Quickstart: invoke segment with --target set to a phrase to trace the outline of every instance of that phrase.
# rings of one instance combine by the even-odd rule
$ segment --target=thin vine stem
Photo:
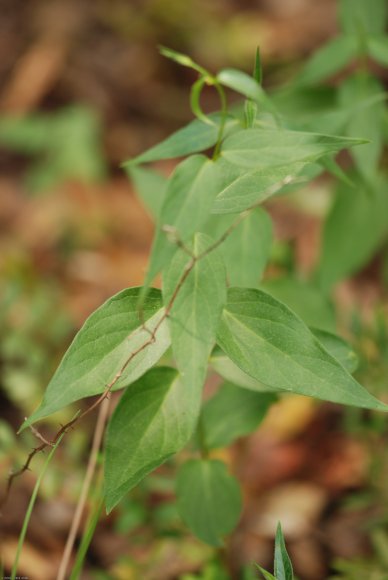
[[[225,129],[226,122],[228,113],[227,101],[225,92],[223,88],[217,79],[213,78],[214,86],[219,94],[221,106],[221,118],[219,130],[217,140],[213,154],[213,160],[217,159],[219,155],[222,141]]]
[[[261,205],[264,197],[268,197],[277,191],[283,186],[289,184],[295,179],[290,175],[268,188],[259,202],[253,204],[248,208],[239,214],[234,221],[216,241],[200,254],[196,255],[192,255],[191,251],[187,249],[181,240],[177,237],[175,242],[177,246],[188,253],[191,257],[185,268],[169,301],[165,308],[164,314],[160,318],[152,331],[148,329],[149,337],[144,343],[131,353],[113,379],[106,387],[103,393],[88,407],[83,412],[79,413],[70,421],[61,427],[51,442],[41,436],[40,439],[46,441],[31,451],[25,463],[20,469],[9,476],[5,494],[0,505],[1,509],[4,506],[8,498],[14,480],[28,469],[33,457],[38,453],[42,451],[48,446],[55,446],[59,440],[77,423],[88,415],[110,396],[112,390],[115,385],[122,376],[128,366],[137,355],[143,351],[149,346],[155,342],[157,333],[164,321],[169,317],[175,301],[183,285],[198,261],[208,255],[220,246],[247,216],[257,207]]]

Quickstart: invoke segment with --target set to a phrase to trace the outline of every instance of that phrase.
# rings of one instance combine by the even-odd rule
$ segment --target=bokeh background
[[[35,440],[31,433],[15,436],[18,426],[40,401],[44,388],[75,333],[88,315],[115,291],[142,283],[154,225],[119,165],[165,137],[191,118],[187,92],[196,75],[161,57],[156,47],[161,44],[186,53],[212,71],[231,66],[251,72],[256,45],[260,46],[264,69],[264,85],[270,89],[288,83],[313,51],[337,33],[336,0],[91,0],[0,0],[0,469],[3,488],[10,468],[23,462]],[[242,481],[246,510],[240,525],[222,556],[191,537],[179,521],[174,502],[174,467],[168,464],[138,487],[111,517],[101,519],[86,562],[83,579],[156,579],[223,578],[218,559],[225,559],[236,578],[256,578],[248,562],[271,565],[274,524],[280,518],[297,573],[301,579],[320,580],[339,569],[338,578],[388,579],[387,485],[388,461],[383,419],[294,396],[281,401],[257,432],[221,455]],[[19,571],[33,580],[54,579],[83,478],[95,418],[90,416],[67,437],[45,478],[23,550]],[[361,360],[359,378],[375,392],[388,391],[387,297],[378,267],[380,255],[367,268],[335,290],[341,329],[354,342]],[[321,224],[330,196],[329,185],[323,180],[312,185],[314,203],[302,193],[268,206],[275,223],[274,268],[292,266],[303,276],[312,270],[318,252]],[[30,471],[17,480],[1,517],[3,571],[11,568],[23,516],[44,457],[36,457]],[[48,435],[74,414],[71,408],[43,426]],[[210,90],[204,94],[203,108],[209,111],[218,107],[217,96]],[[378,75],[386,84],[388,72],[378,69]]]

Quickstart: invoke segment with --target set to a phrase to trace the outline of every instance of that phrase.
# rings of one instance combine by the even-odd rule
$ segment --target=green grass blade
[[[64,435],[64,432],[58,439],[46,459],[40,474],[37,480],[28,506],[23,523],[22,529],[19,538],[15,559],[11,574],[11,580],[15,580],[20,557],[29,523],[35,503],[39,490],[41,484],[50,462]]]
[[[96,504],[93,512],[91,513],[86,530],[82,538],[82,540],[78,550],[75,563],[69,580],[77,580],[80,576],[85,558],[95,531],[97,525],[100,517],[104,502],[102,497]]]

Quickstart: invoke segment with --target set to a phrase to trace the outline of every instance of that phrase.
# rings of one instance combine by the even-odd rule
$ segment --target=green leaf
[[[324,290],[328,290],[333,284],[357,271],[367,263],[383,242],[388,232],[388,198],[386,194],[387,181],[380,179],[372,191],[361,184],[356,188],[340,184],[336,192],[334,202],[324,225],[321,256],[318,268],[318,280]],[[353,176],[354,181],[357,182],[357,176]]]
[[[277,527],[275,542],[274,570],[274,573],[277,580],[294,580],[292,564],[287,552],[283,535],[280,522]]]
[[[243,388],[262,393],[270,392],[271,393],[276,392],[276,389],[270,387],[256,380],[242,370],[217,346],[212,353],[210,360],[210,363],[215,371],[225,380]]]
[[[351,137],[357,136],[367,138],[370,142],[351,150],[351,154],[354,159],[356,165],[362,174],[367,179],[373,178],[378,165],[383,146],[383,122],[385,109],[383,101],[381,99],[372,106],[362,108],[359,113],[351,116],[347,126],[347,135]],[[384,97],[384,88],[378,80],[368,74],[360,73],[346,79],[342,84],[339,93],[339,103],[344,107],[351,102],[354,105],[364,103],[369,99],[376,97]]]
[[[244,104],[244,116],[245,124],[246,128],[252,128],[254,125],[257,117],[257,113],[258,109],[257,105],[254,101],[250,100],[246,100]]]
[[[233,69],[223,69],[218,74],[216,78],[223,85],[239,93],[256,102],[269,111],[276,115],[277,111],[274,105],[261,86],[256,80],[249,75],[239,70]]]
[[[159,50],[161,55],[181,65],[192,69],[205,76],[209,75],[208,71],[194,61],[187,55],[174,50],[163,46],[159,46]]]
[[[3,119],[0,123],[0,142],[13,149],[24,152],[42,154],[28,171],[26,177],[27,187],[34,191],[45,191],[69,179],[85,182],[93,182],[101,180],[105,175],[106,168],[100,145],[101,141],[101,130],[99,118],[89,109],[79,106],[66,107],[53,115],[40,115],[23,118]]]
[[[277,193],[288,183],[295,179],[304,166],[303,162],[271,168],[248,170],[243,167],[239,167],[230,163],[221,157],[217,160],[216,164],[220,175],[217,194],[212,207],[212,213],[218,214],[239,213],[255,204],[261,203]]]
[[[202,234],[196,234],[192,245],[190,249],[195,257],[203,255],[195,264],[177,294],[175,292],[188,264],[192,259],[182,250],[178,250],[163,277],[163,292],[164,302],[167,306],[175,295],[174,301],[168,318],[169,322],[173,352],[184,383],[190,389],[201,392],[206,375],[209,356],[215,342],[216,332],[222,310],[226,301],[226,280],[225,269],[220,250],[216,250],[204,255],[213,242],[211,238]]]
[[[326,154],[336,152],[345,148],[364,143],[364,140],[295,131],[262,129],[246,129],[233,134],[225,139],[222,149],[222,155],[225,160],[240,167],[260,169],[277,167],[298,162],[314,161]]]
[[[324,347],[326,351],[330,354],[346,369],[348,373],[353,374],[358,366],[358,358],[356,354],[349,344],[342,338],[332,333],[320,329],[310,328],[311,331],[314,335]]]
[[[267,571],[257,564],[256,565],[258,569],[261,573],[263,576],[265,580],[277,580],[272,574]]]
[[[242,71],[235,69],[222,69],[217,75],[217,79],[219,83],[255,101],[259,95],[260,86],[253,77]]]
[[[388,410],[388,406],[374,398],[356,381],[345,370],[324,348],[300,319],[284,305],[260,290],[233,288],[228,292],[228,303],[223,313],[218,331],[218,342],[226,354],[243,370],[255,379],[276,389],[310,396],[329,401],[366,408]]]
[[[358,48],[357,39],[353,36],[339,36],[330,41],[321,48],[316,51],[304,67],[296,78],[294,82],[298,84],[312,84],[320,82],[328,78],[340,70],[345,66],[353,59],[357,56]]]
[[[132,488],[150,472],[183,447],[189,439],[195,426],[199,401],[197,395],[193,396],[184,389],[176,370],[168,367],[157,367],[152,369],[136,382],[128,387],[115,410],[108,426],[105,455],[105,497],[108,514],[128,491]]]
[[[320,289],[308,282],[289,277],[279,277],[267,280],[260,285],[262,289],[278,300],[284,303],[309,326],[314,327],[331,332],[335,332],[336,324],[335,313],[332,305]]]
[[[367,43],[368,41],[368,47],[369,55],[379,63],[383,65],[388,66],[388,36],[384,35],[384,36],[369,37]]]
[[[342,27],[345,33],[359,36],[360,34],[364,35],[383,34],[385,31],[387,20],[387,5],[386,0],[373,0],[373,2],[366,0],[340,0],[339,5],[339,19]]]
[[[277,107],[289,122],[293,119],[297,119],[309,117],[312,115],[323,114],[329,110],[336,106],[337,95],[337,91],[332,87],[318,85],[316,86],[307,86],[289,85],[276,90],[271,96]]]
[[[35,114],[35,115],[18,117],[2,117],[0,120],[0,141],[1,145],[16,151],[27,154],[34,154],[39,153],[49,146],[50,138],[50,132],[52,128],[52,120],[46,115]]]
[[[262,66],[261,61],[260,48],[258,47],[257,46],[256,50],[254,68],[253,73],[253,77],[258,84],[262,84],[263,77],[262,72]]]
[[[181,157],[209,149],[216,144],[218,138],[221,116],[218,112],[208,115],[208,119],[212,121],[212,124],[197,119],[168,137],[160,143],[149,149],[137,157],[124,163],[124,167],[135,164],[146,163],[159,160]],[[238,123],[230,117],[228,124],[230,128]]]
[[[240,516],[241,508],[241,495],[237,481],[228,472],[224,463],[216,460],[208,460],[198,459],[185,462],[179,470],[177,478],[177,495],[178,509],[183,520],[195,535],[208,544],[215,546],[222,546],[222,536],[232,531],[236,525]]]
[[[226,383],[221,386],[216,395],[206,402],[203,408],[201,418],[201,433],[206,449],[225,447],[232,443],[235,439],[247,435],[255,430],[265,417],[269,408],[277,399],[274,394],[259,393],[236,386],[231,383]]]
[[[146,288],[154,278],[167,264],[177,249],[177,241],[184,242],[191,238],[194,233],[199,230],[209,216],[215,195],[219,190],[220,175],[217,165],[206,157],[201,155],[197,155],[188,158],[177,167],[169,180],[163,204],[160,213],[159,223],[152,247],[149,270],[148,270],[145,284]]]
[[[48,386],[40,406],[23,425],[22,429],[43,418],[82,398],[102,393],[120,370],[131,355],[150,339],[149,332],[143,330],[137,307],[140,288],[130,288],[120,292],[108,300],[89,317],[74,339]],[[163,321],[157,332],[155,340],[135,356],[114,386],[114,390],[123,388],[133,382],[157,362],[167,349],[170,343],[167,322]],[[160,291],[151,289],[144,304],[143,314],[147,329],[153,330],[164,314]]]
[[[221,249],[227,269],[227,276],[229,285],[253,287],[257,286],[267,264],[269,258],[272,242],[272,220],[266,211],[259,207],[252,210],[229,235],[221,245]],[[234,216],[227,215],[223,216],[217,215],[210,218],[206,225],[206,231],[212,234],[218,240],[229,228],[233,222]]]
[[[153,170],[131,165],[126,166],[126,171],[128,175],[133,181],[136,191],[153,218],[158,219],[160,212],[164,199],[167,186],[167,178]]]
[[[355,184],[351,181],[348,175],[338,164],[332,156],[324,156],[319,162],[320,165],[340,181],[341,181],[347,185],[354,187]]]

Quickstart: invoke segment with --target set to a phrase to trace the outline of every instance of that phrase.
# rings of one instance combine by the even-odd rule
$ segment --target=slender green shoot
[[[100,500],[95,503],[94,509],[91,514],[84,534],[80,545],[77,554],[75,563],[69,580],[78,580],[82,571],[83,564],[92,539],[102,511],[104,502],[102,497]]]
[[[59,445],[64,435],[64,432],[58,439],[55,444],[52,448],[45,461],[42,469],[37,480],[28,506],[23,523],[22,529],[19,538],[15,559],[12,570],[11,575],[11,580],[15,580],[19,563],[19,561],[25,538],[27,530],[32,513],[39,490],[44,476],[57,448]]]

